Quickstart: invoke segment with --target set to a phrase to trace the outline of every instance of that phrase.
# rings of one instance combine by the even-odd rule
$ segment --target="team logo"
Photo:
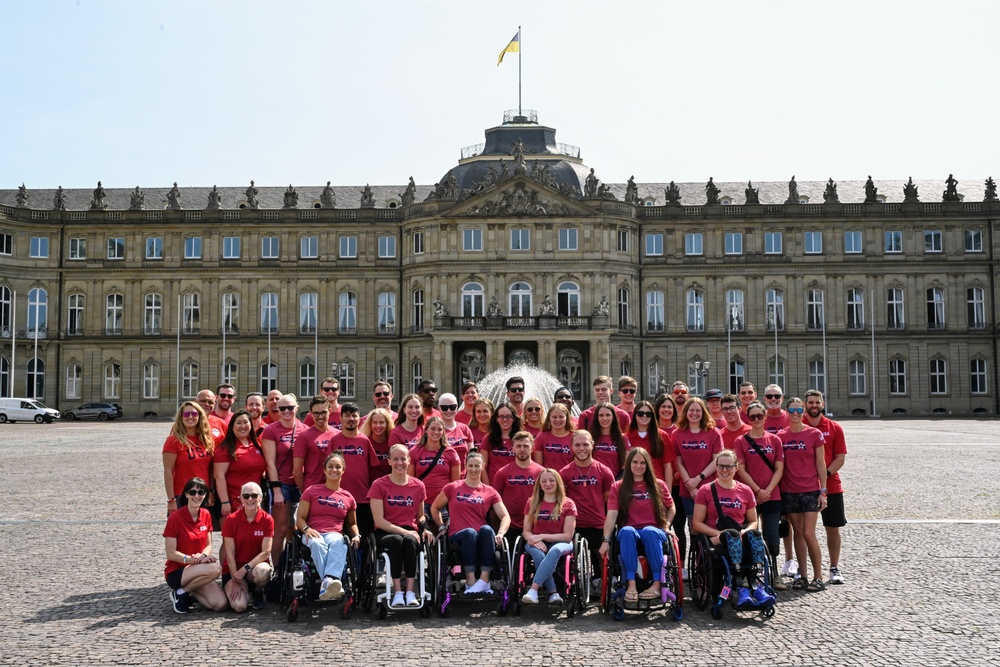
[[[743,502],[738,498],[720,497],[719,501],[721,506],[724,508],[728,508],[740,510],[744,508]]]
[[[506,457],[508,458],[513,456],[512,450],[502,449],[492,449],[491,452],[491,456],[502,457]]]
[[[704,450],[708,448],[707,443],[703,440],[699,441],[685,441],[681,443],[681,448],[688,450]]]
[[[484,497],[469,493],[456,493],[456,501],[479,505],[484,505],[485,501]]]
[[[642,490],[633,490],[633,500],[649,500],[651,496],[648,491]]]
[[[434,456],[424,456],[419,459],[419,464],[422,466],[429,467],[434,460]],[[449,464],[445,461],[443,456],[439,457],[437,463],[434,465],[441,466],[446,466]]]
[[[582,476],[580,477],[576,477],[571,479],[571,483],[575,486],[597,486],[599,483],[599,479],[594,476]]]
[[[397,496],[387,496],[386,501],[388,505],[398,507],[412,507],[414,503],[413,497],[399,495]]]
[[[774,454],[774,449],[769,445],[757,445],[763,453],[770,454]],[[758,455],[757,451],[751,448],[747,453],[749,455]]]
[[[364,448],[360,446],[348,446],[341,448],[341,452],[346,456],[360,456],[364,455]]]
[[[332,507],[340,509],[347,509],[346,503],[342,500],[338,498],[334,497],[321,497],[316,498],[318,503],[325,506]]]
[[[263,537],[264,535],[264,531],[260,530],[258,531],[253,531],[253,535],[256,537]]]
[[[202,532],[206,532],[208,529],[208,527],[206,526],[199,526],[199,531]]]
[[[389,452],[387,451],[385,452],[376,452],[376,456],[379,461],[387,461],[389,458]]]
[[[803,451],[807,449],[807,444],[803,441],[795,441],[793,440],[783,444],[783,449],[786,451],[790,450],[795,451]]]
[[[545,444],[544,451],[551,453],[570,454],[571,452],[571,447],[557,443]]]
[[[526,475],[516,475],[508,478],[507,485],[534,486],[536,482],[536,478]]]

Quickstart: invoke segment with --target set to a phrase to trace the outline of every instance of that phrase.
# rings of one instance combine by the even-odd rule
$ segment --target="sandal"
[[[805,587],[806,592],[818,592],[823,591],[827,588],[825,584],[820,578],[816,578]]]
[[[806,590],[808,584],[807,584],[806,580],[802,577],[798,577],[793,580],[792,586],[792,590]]]
[[[624,595],[624,602],[636,602],[639,598],[639,594],[635,591],[626,591]]]
[[[660,598],[662,594],[661,591],[654,591],[647,589],[638,595],[638,598],[642,600],[652,600]]]

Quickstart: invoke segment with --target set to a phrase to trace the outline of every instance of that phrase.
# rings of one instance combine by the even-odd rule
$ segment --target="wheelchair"
[[[668,531],[663,550],[658,563],[648,558],[641,542],[637,542],[639,557],[639,566],[636,573],[636,586],[639,593],[651,586],[654,580],[652,576],[653,568],[660,568],[661,597],[652,599],[639,599],[633,602],[624,600],[628,582],[624,578],[624,566],[622,562],[618,540],[618,532],[617,527],[610,543],[610,549],[602,564],[602,579],[601,602],[602,609],[617,621],[623,620],[627,609],[645,612],[654,611],[660,609],[671,612],[669,616],[677,622],[683,618],[683,600],[684,596],[680,555],[675,535]]]
[[[765,563],[752,563],[749,569],[743,568],[735,573],[728,557],[723,554],[721,545],[717,547],[712,545],[710,539],[706,535],[698,534],[693,536],[693,543],[690,549],[688,569],[690,576],[691,599],[699,609],[704,609],[711,604],[710,613],[714,619],[721,619],[723,612],[723,607],[728,599],[732,611],[739,613],[759,613],[765,619],[773,617],[775,610],[775,603],[759,605],[751,601],[740,605],[737,601],[736,588],[740,578],[745,578],[747,586],[750,590],[754,589],[756,583],[764,586],[764,590],[771,596],[776,596],[771,584],[771,556],[765,552]]]
[[[417,574],[415,583],[418,588],[414,591],[420,603],[419,606],[399,607],[390,606],[393,595],[390,558],[387,551],[379,548],[375,535],[371,533],[366,537],[362,552],[361,580],[359,586],[359,605],[365,612],[370,613],[374,607],[379,621],[387,618],[389,611],[418,611],[423,618],[429,617],[434,600],[436,578],[432,566],[432,550],[430,545],[421,540],[421,549],[417,555]]]
[[[437,578],[437,584],[434,605],[440,618],[444,618],[450,616],[450,604],[457,599],[464,601],[495,604],[497,615],[501,617],[506,616],[510,602],[510,563],[509,548],[505,537],[495,549],[494,566],[490,575],[491,593],[464,595],[465,576],[461,562],[461,555],[457,544],[448,539],[447,525],[440,530],[436,543],[436,559],[434,571]],[[481,575],[477,567],[476,578]]]
[[[325,606],[341,605],[340,614],[342,619],[349,619],[358,602],[359,584],[360,555],[345,535],[344,539],[348,547],[344,572],[341,578],[343,592],[339,600],[323,601],[318,599],[323,578],[312,559],[310,550],[302,542],[302,534],[295,530],[295,537],[286,542],[281,558],[281,603],[285,611],[286,619],[290,622],[297,621],[301,608],[308,605]]]
[[[573,550],[561,557],[553,577],[556,584],[556,591],[563,599],[567,617],[571,618],[578,613],[582,614],[591,601],[591,589],[592,567],[589,546],[587,540],[579,535],[574,535]],[[515,543],[511,570],[512,574],[510,591],[514,616],[519,616],[522,609],[521,597],[530,589],[535,572],[535,565],[531,556],[526,552],[524,539],[519,537]],[[548,604],[540,600],[539,607]]]

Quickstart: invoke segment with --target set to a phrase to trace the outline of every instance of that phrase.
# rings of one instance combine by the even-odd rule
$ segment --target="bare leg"
[[[831,568],[839,567],[839,560],[841,552],[842,540],[839,527],[826,527],[826,533],[830,564]]]

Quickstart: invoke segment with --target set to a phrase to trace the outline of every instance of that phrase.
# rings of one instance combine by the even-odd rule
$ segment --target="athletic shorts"
[[[782,501],[783,511],[786,515],[791,514],[811,512],[819,512],[820,508],[819,498],[821,491],[817,491],[801,493],[782,493]]]
[[[821,512],[822,522],[825,527],[841,528],[847,524],[844,502],[843,493],[828,494],[828,506]]]
[[[185,567],[173,571],[166,576],[166,581],[169,587],[173,590],[181,589],[181,582]]]

